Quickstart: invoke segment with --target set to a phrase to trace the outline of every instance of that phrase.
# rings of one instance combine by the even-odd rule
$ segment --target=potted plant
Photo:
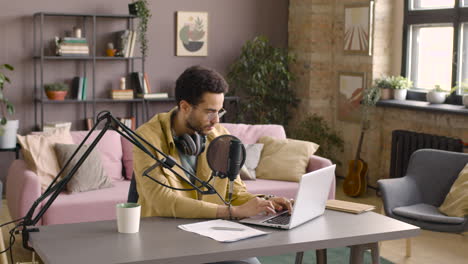
[[[46,84],[44,86],[46,93],[47,97],[51,100],[64,100],[67,93],[69,89],[68,85],[64,83],[56,82],[58,83],[54,83]]]
[[[389,78],[391,79],[390,80],[394,95],[394,99],[397,100],[406,100],[407,90],[408,89],[412,87],[412,82],[408,79],[402,76],[393,76]]]
[[[151,11],[149,8],[149,4],[147,0],[136,0],[128,5],[129,7],[129,13],[138,17],[139,19],[138,30],[137,28],[139,43],[140,41],[140,49],[142,57],[146,58],[148,50],[148,43],[147,32],[149,19],[151,18]]]
[[[378,78],[374,80],[374,86],[380,89],[380,99],[383,100],[388,100],[393,98],[393,93],[392,84],[390,80],[390,77],[384,77],[382,78]]]
[[[7,75],[1,71],[0,72],[0,149],[11,149],[16,147],[16,136],[19,125],[19,120],[7,120],[7,114],[13,115],[15,111],[13,104],[5,97],[3,89],[4,89],[6,83],[11,83],[11,81]],[[4,64],[0,66],[0,70],[3,70],[13,71],[14,69],[10,64]]]
[[[458,87],[456,86],[449,90],[442,89],[440,85],[436,84],[433,89],[427,92],[426,97],[427,102],[428,102],[432,104],[441,104],[445,102],[447,96],[457,89]]]
[[[290,111],[291,107],[297,106],[298,100],[292,87],[291,83],[295,78],[289,67],[294,61],[294,56],[290,54],[287,50],[271,46],[267,38],[263,36],[259,36],[246,43],[242,48],[240,56],[234,62],[230,67],[227,76],[231,89],[230,93],[241,97],[239,105],[239,121],[254,124],[279,124],[286,125],[291,116]]]

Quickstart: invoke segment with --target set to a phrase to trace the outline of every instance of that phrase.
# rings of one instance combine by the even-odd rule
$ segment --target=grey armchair
[[[413,153],[410,159],[407,171],[405,176],[400,178],[384,179],[378,181],[378,186],[381,191],[385,213],[388,216],[404,222],[418,226],[422,228],[435,231],[460,233],[468,230],[468,217],[449,217],[439,212],[438,207],[442,204],[452,185],[460,172],[468,162],[468,154],[431,149],[422,149]],[[407,255],[410,256],[410,245],[408,242],[407,247]]]

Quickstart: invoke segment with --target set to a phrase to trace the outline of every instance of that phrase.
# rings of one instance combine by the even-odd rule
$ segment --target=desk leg
[[[380,264],[379,251],[379,249],[378,242],[374,242],[376,243],[373,243],[357,245],[350,246],[351,250],[350,259],[350,264],[363,264],[363,258],[364,250],[369,249],[371,250],[372,259],[372,263],[375,264]]]
[[[320,249],[316,250],[316,263],[319,264],[326,264],[327,262],[327,250],[325,249]]]
[[[303,258],[304,252],[297,252],[296,255],[295,264],[302,264],[303,260]]]

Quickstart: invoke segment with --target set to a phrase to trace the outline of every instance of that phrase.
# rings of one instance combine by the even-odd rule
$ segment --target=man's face
[[[224,97],[224,93],[207,93],[202,96],[202,100],[199,104],[195,106],[191,105],[191,110],[188,115],[186,121],[186,127],[193,130],[198,132],[199,134],[206,135],[210,133],[216,123],[219,123],[219,118],[218,113],[223,107]]]

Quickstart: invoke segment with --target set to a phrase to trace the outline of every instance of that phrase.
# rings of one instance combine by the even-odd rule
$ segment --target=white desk
[[[282,254],[286,253],[373,243],[384,240],[400,239],[418,235],[420,231],[418,227],[407,224],[373,212],[369,212],[357,215],[327,210],[324,216],[315,219],[289,231],[266,228],[259,229],[271,231],[271,234],[231,243],[221,243],[206,237],[181,230],[176,226],[197,221],[192,219],[145,218],[141,220],[140,232],[135,234],[121,234],[117,232],[116,221],[106,221],[72,224],[44,226],[39,228],[40,232],[30,233],[30,241],[33,247],[45,263],[154,263],[201,263],[240,259],[251,257]]]

